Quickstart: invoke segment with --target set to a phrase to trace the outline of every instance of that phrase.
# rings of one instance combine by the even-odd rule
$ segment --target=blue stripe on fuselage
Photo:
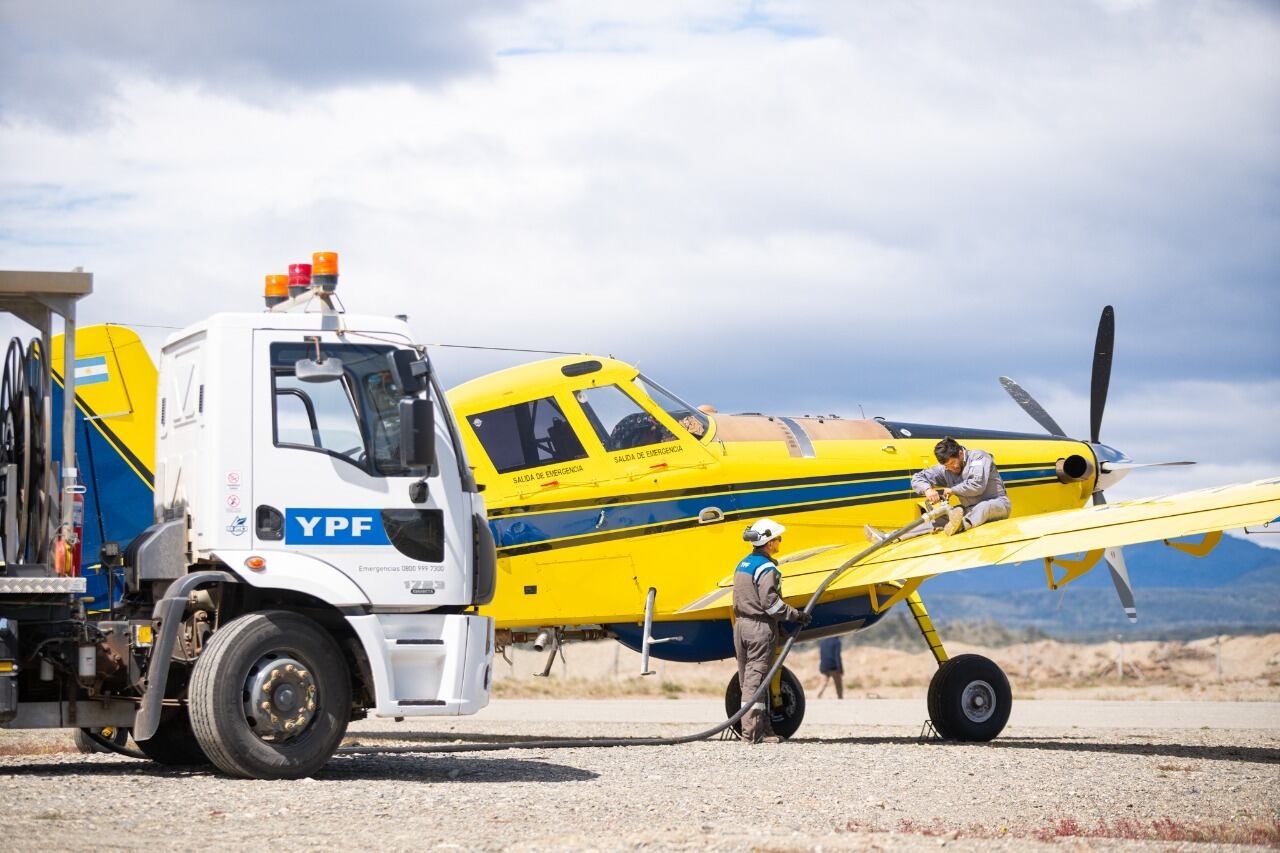
[[[726,513],[751,513],[797,505],[879,496],[894,499],[911,496],[910,479],[906,477],[891,477],[885,479],[761,489],[736,493],[730,484],[722,494],[706,494],[681,498],[624,505],[611,505],[497,517],[489,522],[499,549],[569,538],[609,533],[696,519],[702,509],[714,505]],[[1056,473],[1051,467],[1001,472],[1002,479],[1009,483],[1053,477]]]
[[[706,620],[654,622],[651,631],[655,639],[673,638],[669,642],[651,645],[649,654],[658,659],[685,662],[703,662],[734,657],[733,628],[729,619],[708,619]],[[878,622],[885,612],[875,613],[867,596],[856,596],[816,605],[812,623],[801,639],[815,638],[844,631],[862,630]],[[602,626],[615,634],[621,644],[636,651],[641,651],[644,625],[635,623],[617,623]]]

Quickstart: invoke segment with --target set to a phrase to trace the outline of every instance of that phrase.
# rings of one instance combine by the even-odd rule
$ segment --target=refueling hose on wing
[[[513,749],[555,749],[605,747],[675,745],[711,738],[736,724],[755,703],[762,701],[802,630],[798,627],[788,637],[762,684],[734,715],[706,730],[683,736],[661,738],[565,739],[490,743],[370,747],[356,746],[338,748],[337,754],[456,753],[508,750]],[[888,534],[881,540],[870,545],[832,571],[813,593],[802,612],[810,615],[823,593],[848,570],[868,556],[911,533],[922,525],[940,518],[950,507],[944,500],[919,518]]]

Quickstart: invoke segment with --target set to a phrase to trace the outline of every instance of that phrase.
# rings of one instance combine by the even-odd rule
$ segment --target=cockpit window
[[[554,398],[547,397],[470,416],[469,422],[498,474],[584,458],[588,455]]]
[[[640,390],[651,398],[654,402],[694,436],[699,438],[706,434],[709,427],[709,420],[705,414],[647,378],[641,375],[636,378],[635,383]]]
[[[616,385],[610,385],[579,390],[575,395],[585,414],[606,450],[613,451],[656,444],[676,440],[671,432]]]

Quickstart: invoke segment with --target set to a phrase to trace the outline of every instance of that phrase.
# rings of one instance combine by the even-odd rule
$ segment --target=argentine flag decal
[[[106,360],[106,356],[94,356],[75,360],[75,370],[74,374],[75,382],[79,385],[87,385],[108,382],[110,378]]]

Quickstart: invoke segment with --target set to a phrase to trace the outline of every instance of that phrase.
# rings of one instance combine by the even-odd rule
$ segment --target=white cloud
[[[1270,293],[1280,275],[1280,110],[1280,16],[1259,4],[1081,2],[1020,8],[1003,4],[599,3],[566,1],[535,4],[520,15],[446,18],[472,33],[484,73],[430,77],[413,68],[283,80],[276,88],[232,86],[200,63],[174,71],[115,52],[103,70],[108,123],[85,130],[57,130],[21,117],[0,128],[0,249],[5,267],[64,269],[80,263],[98,275],[86,319],[180,325],[215,310],[256,306],[262,276],[321,248],[343,253],[343,294],[352,309],[409,313],[425,340],[607,352],[635,361],[684,394],[733,408],[880,414],[1034,430],[993,382],[1003,372],[1016,376],[1073,432],[1084,433],[1090,347],[1099,307],[1117,306],[1117,368],[1103,436],[1138,458],[1197,455],[1196,472],[1149,473],[1143,483],[1195,483],[1208,472],[1237,480],[1280,459],[1261,424],[1276,419],[1280,305]],[[447,349],[438,356],[453,380],[497,362]]]

